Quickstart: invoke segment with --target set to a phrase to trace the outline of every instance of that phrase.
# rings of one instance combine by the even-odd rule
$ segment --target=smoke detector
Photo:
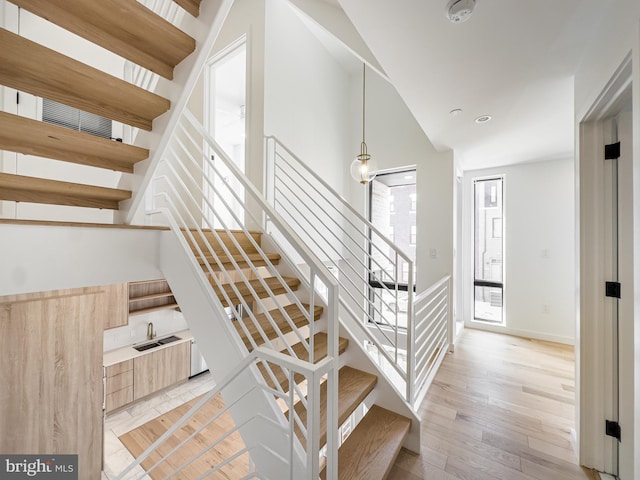
[[[465,21],[470,17],[473,12],[475,5],[475,0],[449,0],[447,7],[447,16],[452,23],[461,23]]]

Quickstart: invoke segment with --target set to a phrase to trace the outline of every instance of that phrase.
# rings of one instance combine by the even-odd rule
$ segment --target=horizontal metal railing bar
[[[444,284],[448,282],[451,277],[450,275],[446,275],[440,279],[427,289],[421,292],[414,298],[414,303],[417,304],[423,301],[426,297],[430,296],[433,292],[439,288]]]
[[[416,357],[420,356],[425,347],[424,339],[431,337],[430,332],[433,332],[437,326],[439,322],[445,320],[445,324],[448,311],[447,305],[445,305],[432,320],[431,325],[434,325],[433,328],[425,329],[422,333],[419,340],[420,346],[417,347],[415,351]],[[418,344],[418,342],[415,343]]]
[[[337,213],[341,216],[353,227],[354,231],[359,233],[364,241],[367,242],[370,247],[374,247],[388,260],[392,263],[392,258],[387,255],[381,248],[377,246],[369,236],[360,230],[361,226],[359,227],[352,222],[323,195],[323,194],[316,189],[314,190],[328,203],[333,206]],[[335,219],[335,217],[325,210],[320,203],[313,199],[311,197],[305,189],[301,189],[302,193],[319,209],[337,226],[350,237],[350,234]],[[292,187],[298,185],[296,181],[285,171],[281,169],[281,171],[288,177],[289,181],[288,183],[281,180],[276,171],[274,175],[274,179],[280,179],[283,184],[289,187],[289,189],[294,196],[301,200],[299,196],[294,193]],[[281,157],[287,164],[291,166],[292,170],[296,172],[301,180],[304,180],[312,189],[313,186],[306,177],[300,174],[285,158]],[[364,254],[369,254],[368,249],[361,248]],[[358,244],[355,239],[351,239],[354,243]],[[276,161],[275,166],[277,170],[278,166]],[[364,226],[369,227],[366,223]]]
[[[273,139],[279,147],[283,149],[293,158],[312,176],[328,190],[334,193],[335,197],[340,200],[343,205],[349,209],[349,211],[364,223],[370,227],[376,234],[380,236],[382,240],[399,253],[402,258],[407,261],[411,261],[409,256],[399,249],[390,241],[372,224],[356,210],[341,196],[331,187],[317,174],[306,165],[274,136],[267,136],[267,139]]]
[[[418,326],[420,321],[429,316],[429,313],[424,314],[422,313],[426,311],[430,312],[433,311],[435,307],[432,307],[433,303],[437,301],[440,302],[447,299],[448,295],[448,288],[444,288],[436,293],[426,302],[421,302],[421,306],[416,307],[415,314],[417,319],[416,322],[416,326]]]
[[[350,289],[346,288],[340,279],[338,279],[339,284],[345,288],[345,292],[359,305],[366,316],[370,317],[368,310],[361,306],[360,302],[353,295]],[[374,301],[370,299],[368,295],[362,295],[362,297],[368,305],[370,307],[376,308]],[[351,278],[348,274],[344,275],[349,281],[356,291],[359,291],[359,287]],[[319,251],[330,258],[325,249],[318,244],[314,242]],[[350,262],[346,261],[346,258],[342,257],[346,264],[350,266],[352,271],[357,274],[360,273],[351,264]],[[376,294],[373,292],[381,301],[385,306],[389,307],[389,303],[385,303],[381,294]],[[304,230],[298,219],[292,217],[292,222],[294,223]],[[334,262],[331,262],[337,267],[341,273],[345,273],[345,269],[344,269]],[[379,315],[383,316],[382,312],[376,309],[376,311]],[[392,290],[388,290],[387,293],[394,295]],[[390,324],[387,324],[391,327],[394,327]],[[314,228],[318,234],[320,233]],[[297,208],[293,205],[292,203],[293,208]]]
[[[442,334],[446,328],[446,323],[443,323],[433,331],[429,338],[433,337],[430,342],[427,350],[428,354],[417,357],[418,359],[416,363],[416,369],[419,370],[425,362],[427,362],[435,350],[434,348],[437,343],[438,335]]]
[[[256,318],[245,297],[241,294],[230,275],[226,270],[222,269],[223,274],[230,283],[224,285],[211,268],[210,264],[206,263],[206,267],[211,276],[211,280],[215,282],[218,289],[224,297],[226,303],[229,305],[233,304],[229,295],[224,287],[225,285],[229,286],[240,301],[242,305],[247,312],[253,324],[260,330],[262,328]],[[232,309],[233,314],[236,320],[241,322],[240,324],[252,345],[255,349],[257,345],[252,335],[250,335],[243,320],[236,311]],[[194,239],[190,228],[188,233],[199,252],[203,255],[198,243]],[[176,196],[183,205],[185,210],[189,211],[188,207],[184,202],[182,196],[176,191]],[[273,347],[271,340],[269,340],[263,330],[262,335],[265,342]],[[246,275],[241,272],[241,274],[245,280],[245,284],[249,285]],[[286,347],[293,356],[293,351],[288,344]],[[172,183],[168,180],[168,187],[175,188]],[[178,209],[173,207],[177,214]],[[280,332],[280,338],[284,338]],[[171,205],[172,200],[168,200]],[[277,328],[275,332],[279,332]]]
[[[342,245],[344,246],[351,255],[367,272],[369,276],[376,271],[359,258],[360,256],[352,251],[333,230],[329,229],[329,233]],[[274,197],[274,203],[278,203],[285,208],[292,208],[306,219],[313,230],[320,236],[324,238],[313,223],[309,222],[308,217],[301,212],[296,203],[292,202],[287,195],[282,195],[287,201],[289,205],[285,205],[276,197]],[[323,223],[321,218],[304,202],[299,202],[305,206],[308,212],[316,218],[319,222]],[[340,253],[332,242],[330,245],[340,259],[347,261],[347,257]],[[300,200],[292,191],[289,183],[282,183],[294,196]],[[392,276],[376,261],[376,265],[387,275]],[[361,254],[366,256],[368,253],[366,249],[360,246]],[[276,184],[273,191],[284,193]],[[291,216],[291,219],[295,221],[302,227],[299,222],[295,217]],[[359,273],[355,271],[355,267],[352,266],[350,262],[347,262],[354,272]],[[329,258],[333,258],[326,253],[323,249],[323,253]],[[397,270],[397,265],[393,264],[394,270]],[[321,248],[317,242],[313,242],[320,248]],[[350,235],[344,230],[342,231],[347,235]],[[340,265],[333,263],[340,269]],[[372,258],[369,254],[368,258]],[[390,263],[393,260],[389,259]]]
[[[425,332],[429,331],[430,327],[433,325],[434,321],[438,319],[441,315],[443,311],[447,308],[447,299],[445,296],[431,312],[428,316],[424,317],[425,320],[421,322],[419,327],[420,328],[416,327],[416,343],[420,343],[420,341]]]
[[[428,376],[435,366],[436,362],[434,361],[433,363],[424,365],[420,371],[419,369],[416,379],[416,389],[419,390]],[[446,334],[444,331],[439,338],[440,343],[437,345],[441,350],[445,348],[446,344]],[[437,349],[437,347],[434,351],[434,354]]]
[[[273,265],[247,229],[243,226],[243,231],[254,247],[261,255],[264,261],[272,267],[268,271],[277,277],[281,285],[285,287],[286,292],[297,306],[304,314],[305,310],[302,305],[289,287],[283,279],[279,272]],[[270,288],[267,287],[266,283],[244,251],[235,237],[236,236],[230,235],[230,230],[217,212],[212,210],[212,212],[216,217],[220,223],[224,225],[225,231],[230,238],[235,248],[241,252],[245,261],[251,266],[251,269],[256,277],[260,282],[263,288],[268,291],[271,299],[276,300]],[[235,269],[240,272],[243,282],[250,290],[255,301],[262,305],[262,300],[257,297],[250,285],[249,280],[240,268],[233,257],[230,253],[225,244],[221,240],[215,229],[211,229],[219,244],[221,244],[226,254],[230,259]],[[278,302],[276,302],[279,310],[289,324],[293,331],[295,331],[300,341],[307,345],[307,343],[287,314]],[[223,271],[226,271],[219,262],[217,254],[209,247],[209,252],[215,258],[219,268]],[[204,193],[200,187],[198,182],[193,181],[198,187],[199,192],[203,194],[203,200],[210,206],[209,199],[204,196]],[[272,326],[279,331],[271,315],[267,309],[266,314]],[[194,181],[191,172],[187,170],[181,162],[180,163],[186,175]],[[221,200],[229,213],[231,210],[225,198],[221,196]],[[188,188],[186,192],[195,204],[195,200],[191,194],[191,192]],[[239,220],[236,215],[232,213],[233,219],[236,223],[240,225]],[[313,316],[306,319],[312,326]],[[215,167],[213,167],[216,174],[221,178],[222,177]],[[234,288],[234,293],[239,296],[238,290]],[[212,228],[213,226],[208,223],[208,219],[204,219]],[[254,323],[256,323],[255,318],[251,318]],[[206,238],[203,239],[208,246]],[[312,351],[309,346],[308,353]],[[204,263],[208,265],[209,261]],[[210,271],[213,276],[215,274]],[[207,182],[210,179],[206,178]],[[172,166],[169,167],[173,170]]]
[[[305,261],[308,265],[312,266],[314,271],[321,277],[324,285],[337,286],[336,279],[328,270],[306,247],[298,235],[289,228],[278,213],[264,200],[262,196],[251,183],[247,181],[237,167],[229,158],[224,151],[217,143],[204,129],[195,118],[191,112],[185,110],[184,115],[207,142],[212,147],[217,151],[219,158],[222,158],[227,166],[238,180],[243,184],[245,191],[249,193],[259,205],[262,210],[268,214],[271,222],[278,226],[289,242],[296,247],[297,252]]]

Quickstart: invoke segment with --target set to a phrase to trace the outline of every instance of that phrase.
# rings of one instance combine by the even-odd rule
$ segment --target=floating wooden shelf
[[[165,279],[149,280],[149,281],[129,282],[129,298],[128,300],[130,316],[170,309],[179,309],[178,305],[168,284]]]

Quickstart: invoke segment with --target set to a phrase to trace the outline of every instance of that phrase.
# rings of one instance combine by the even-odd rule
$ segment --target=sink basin
[[[157,347],[170,343],[180,340],[182,338],[172,335],[161,339],[136,346],[132,347],[140,352],[148,350]]]
[[[181,340],[181,338],[174,335],[173,335],[157,340],[158,345],[159,344],[162,345],[174,342],[180,340]]]
[[[150,342],[152,343],[142,344],[144,345],[134,346],[133,348],[140,352],[143,351],[160,346],[161,344],[157,342]]]

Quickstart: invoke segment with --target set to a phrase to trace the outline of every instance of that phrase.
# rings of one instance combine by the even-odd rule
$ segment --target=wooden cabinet
[[[168,309],[174,309],[179,308],[166,280],[160,279],[158,280],[153,280],[137,282],[130,282],[128,285],[128,309],[129,315],[133,315]]]
[[[133,359],[125,361],[106,367],[106,390],[105,394],[106,404],[106,413],[110,412],[133,401],[134,386],[133,388],[134,377],[133,373],[134,363]]]
[[[128,285],[125,283],[105,286],[103,288],[107,297],[107,305],[109,306],[105,316],[104,330],[127,325],[128,323],[129,310],[128,303]]]
[[[179,382],[188,379],[190,372],[190,342],[184,342],[154,351],[133,359],[134,365],[133,370],[134,400],[138,399]]]
[[[102,327],[109,305],[105,292],[98,287],[0,297],[0,400],[0,451],[4,454],[78,454],[78,479],[99,479],[102,461],[103,411]]]

